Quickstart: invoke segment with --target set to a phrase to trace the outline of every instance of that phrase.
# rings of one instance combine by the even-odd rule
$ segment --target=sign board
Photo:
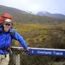
[[[65,49],[58,49],[46,48],[33,48],[29,49],[30,50],[26,53],[33,55],[38,55],[51,56],[61,56],[65,57]],[[12,48],[17,49],[24,49],[22,47],[18,47],[12,46]]]
[[[44,48],[31,48],[28,52],[28,54],[39,55],[52,56],[65,56],[65,49],[56,49]]]

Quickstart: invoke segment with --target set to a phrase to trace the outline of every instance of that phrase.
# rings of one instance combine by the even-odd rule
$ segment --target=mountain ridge
[[[10,13],[12,16],[14,22],[23,23],[28,23],[41,24],[56,24],[60,23],[61,24],[63,22],[65,22],[65,19],[55,18],[46,16],[42,16],[31,14],[31,12],[28,12],[24,11],[14,8],[0,5],[0,15],[3,13]]]
[[[48,12],[42,11],[38,11],[40,12],[36,13],[36,15],[43,16],[45,16],[57,18],[65,18],[65,15],[56,13],[53,14]]]

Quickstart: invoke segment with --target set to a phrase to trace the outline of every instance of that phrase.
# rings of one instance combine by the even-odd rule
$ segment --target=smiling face
[[[12,25],[11,21],[12,22],[10,19],[5,19],[3,25],[5,33],[6,31],[7,33],[10,29]]]
[[[7,32],[10,30],[12,24],[10,23],[3,23],[4,31]]]

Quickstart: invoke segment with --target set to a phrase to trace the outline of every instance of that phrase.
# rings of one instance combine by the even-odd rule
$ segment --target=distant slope
[[[17,9],[13,8],[0,5],[0,14],[5,13],[10,13],[12,15],[13,19],[14,22],[18,22],[21,23],[19,22],[23,23],[27,23],[40,24],[61,24],[62,22],[65,23],[65,19],[54,18],[46,16],[40,16],[28,13],[24,11]]]
[[[0,13],[4,13],[7,12],[5,13],[16,14],[27,14],[27,12],[14,8],[5,6],[0,5]]]
[[[29,13],[26,12],[15,8],[13,8],[0,5],[0,14],[5,13],[10,13],[12,15],[13,19],[14,20],[18,21],[16,20],[19,16],[20,18],[24,13],[24,15]]]
[[[42,11],[43,12],[39,11],[41,12],[36,13],[36,15],[43,16],[45,16],[57,18],[65,18],[65,15],[61,14],[52,14],[48,12]]]

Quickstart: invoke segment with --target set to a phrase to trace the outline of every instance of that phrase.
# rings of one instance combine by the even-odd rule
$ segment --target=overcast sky
[[[51,13],[55,13],[64,14],[65,16],[65,0],[0,0],[0,5],[3,5],[16,8],[21,10],[34,12],[35,13],[39,11],[46,11]]]

